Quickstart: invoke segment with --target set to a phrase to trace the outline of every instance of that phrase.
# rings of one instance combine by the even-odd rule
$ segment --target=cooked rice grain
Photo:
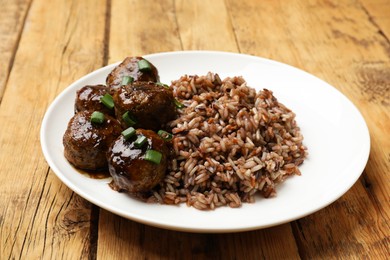
[[[179,112],[178,118],[168,123],[174,134],[172,142],[174,155],[169,166],[169,174],[153,193],[154,199],[149,200],[169,204],[185,203],[201,210],[213,209],[221,206],[240,207],[243,202],[254,202],[254,197],[257,192],[266,197],[276,196],[275,186],[291,175],[301,175],[298,167],[304,160],[307,154],[306,148],[302,143],[303,138],[295,120],[295,114],[276,99],[270,90],[264,89],[258,92],[249,86],[242,77],[226,78],[223,82],[217,74],[209,73],[204,76],[182,76],[179,80],[173,81],[171,85],[175,98],[185,105]]]

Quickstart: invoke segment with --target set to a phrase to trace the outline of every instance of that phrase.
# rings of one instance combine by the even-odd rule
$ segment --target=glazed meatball
[[[63,137],[64,153],[65,158],[73,165],[77,168],[92,171],[107,168],[107,163],[106,154],[111,143],[120,135],[122,130],[120,125],[115,118],[108,115],[106,115],[103,123],[99,124],[91,122],[91,116],[93,112],[88,110],[77,112],[69,122],[67,129]]]
[[[156,131],[163,128],[167,122],[175,118],[176,110],[172,90],[156,84],[152,82],[135,82],[132,84],[123,86],[116,91],[113,96],[115,107],[115,111],[118,121],[120,121],[123,127],[129,127],[128,123],[123,119],[123,115],[127,112],[127,113],[135,123],[135,128],[141,128],[154,130]]]
[[[107,86],[111,89],[118,89],[122,84],[123,77],[128,76],[132,77],[134,82],[139,81],[147,81],[158,82],[159,80],[158,70],[153,64],[141,57],[127,57],[125,60],[112,70],[110,74],[108,75],[106,80]],[[148,65],[147,67],[139,66],[141,64],[138,62]]]
[[[101,101],[101,99],[105,94],[109,93],[108,88],[104,85],[87,85],[78,90],[76,95],[75,106],[75,113],[86,110],[96,111],[100,111],[113,116],[114,114],[114,109],[110,109],[104,105]]]
[[[113,179],[113,185],[116,190],[125,191],[132,193],[140,193],[149,191],[162,181],[166,173],[167,165],[168,149],[166,143],[154,132],[150,130],[137,129],[136,134],[130,138],[126,140],[123,135],[120,136],[114,141],[107,154],[109,171]],[[145,159],[146,153],[151,150],[154,150],[162,154],[161,161],[157,163]],[[146,136],[146,142],[140,147],[136,146],[136,140],[141,136]]]

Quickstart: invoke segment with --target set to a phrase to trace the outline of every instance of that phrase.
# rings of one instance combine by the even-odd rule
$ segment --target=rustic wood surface
[[[390,0],[259,1],[255,0],[177,1],[126,0],[70,1],[18,0],[14,1],[0,1],[0,241],[0,259],[239,259],[387,259],[390,253]],[[311,215],[286,224],[255,231],[225,234],[196,234],[159,229],[125,219],[97,207],[75,194],[60,181],[50,169],[41,152],[39,134],[42,119],[47,108],[54,98],[73,81],[94,70],[128,56],[178,50],[217,50],[249,54],[277,60],[298,67],[323,79],[341,91],[356,105],[364,117],[370,130],[371,146],[369,161],[361,177],[347,193],[329,206]]]

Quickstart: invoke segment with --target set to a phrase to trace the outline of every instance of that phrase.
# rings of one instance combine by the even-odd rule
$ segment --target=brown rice
[[[307,153],[302,143],[303,138],[295,120],[295,114],[278,101],[270,90],[264,89],[258,92],[249,86],[242,77],[227,78],[222,81],[217,74],[209,73],[204,76],[182,76],[179,80],[173,81],[171,86],[176,99],[185,105],[179,112],[179,117],[169,123],[174,135],[172,140],[173,156],[166,179],[153,192],[153,196],[148,200],[168,204],[177,204],[185,202],[189,206],[202,210],[213,209],[220,206],[240,207],[243,202],[254,202],[254,194],[259,193],[266,197],[276,196],[275,186],[291,175],[301,175],[298,166],[303,163]]]

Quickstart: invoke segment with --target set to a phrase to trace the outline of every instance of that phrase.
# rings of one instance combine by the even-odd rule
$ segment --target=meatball
[[[166,123],[174,119],[176,114],[176,108],[172,90],[156,84],[152,82],[135,82],[130,85],[123,86],[116,91],[113,96],[115,107],[115,113],[117,118],[121,123],[123,127],[129,127],[128,123],[123,119],[123,115],[127,113],[135,123],[134,127],[154,130],[156,131],[163,128]]]
[[[75,103],[75,113],[86,110],[96,111],[100,111],[113,116],[114,114],[114,109],[110,109],[103,104],[100,100],[105,94],[109,93],[108,88],[104,85],[88,85],[83,87],[79,90],[77,92]]]
[[[69,122],[67,129],[63,137],[64,153],[65,158],[73,165],[77,168],[90,171],[101,170],[107,168],[107,163],[106,154],[111,143],[121,134],[122,128],[115,118],[105,114],[105,119],[103,123],[99,124],[91,122],[91,116],[93,112],[88,110],[77,112]]]
[[[164,140],[161,139],[154,131],[141,129],[137,129],[136,134],[127,140],[121,135],[114,141],[107,154],[109,171],[113,179],[113,185],[116,190],[125,191],[132,193],[140,193],[149,191],[162,181],[166,173],[168,161],[167,160],[169,150]],[[159,152],[162,155],[160,163],[153,162],[145,159],[146,152],[152,150]],[[148,139],[140,148],[135,145],[136,141],[140,136],[144,136]]]
[[[159,77],[157,68],[153,64],[146,60],[141,57],[127,57],[123,62],[113,69],[106,79],[107,86],[111,89],[118,89],[122,84],[123,77],[128,76],[132,77],[134,81],[148,81],[157,82],[159,81]],[[142,66],[140,70],[139,63],[140,61],[150,65],[146,68],[142,68]]]

